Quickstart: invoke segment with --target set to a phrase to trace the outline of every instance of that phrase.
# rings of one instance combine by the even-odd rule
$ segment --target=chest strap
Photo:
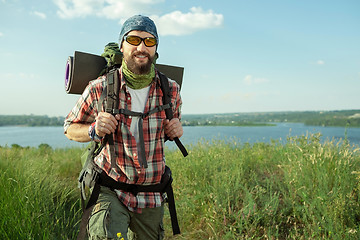
[[[164,105],[158,106],[154,108],[146,113],[132,111],[127,109],[106,109],[107,112],[111,112],[113,114],[122,114],[128,116],[132,116],[139,117],[138,126],[139,130],[140,156],[140,166],[146,168],[148,167],[146,157],[145,151],[145,147],[143,131],[143,119],[155,113],[171,108],[171,103],[169,103]],[[112,167],[115,167],[115,162],[111,161]]]
[[[163,93],[163,102],[168,104],[157,107],[151,110],[147,113],[143,113],[135,112],[125,109],[119,109],[119,103],[118,99],[119,91],[120,80],[118,75],[118,71],[116,67],[110,69],[107,75],[107,84],[106,89],[100,97],[100,102],[102,102],[107,95],[106,112],[114,114],[119,113],[126,115],[132,116],[136,116],[140,117],[139,122],[139,129],[140,151],[140,155],[141,159],[140,164],[142,167],[147,168],[147,164],[145,152],[145,145],[143,139],[143,119],[148,116],[152,114],[160,111],[165,110],[166,118],[170,120],[173,118],[173,113],[171,103],[171,98],[170,93],[169,82],[166,76],[160,72],[158,72],[161,82],[160,86]],[[110,157],[111,167],[114,168],[116,167],[115,149],[114,143],[114,139],[112,134],[108,134],[103,142],[104,146],[107,141],[109,144]],[[176,144],[182,153],[185,158],[188,154],[186,149],[181,142],[177,136],[174,140]],[[106,91],[106,95],[104,93]]]

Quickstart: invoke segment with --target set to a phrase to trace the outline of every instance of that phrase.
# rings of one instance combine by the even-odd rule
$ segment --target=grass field
[[[346,142],[321,142],[319,133],[314,135],[289,138],[284,145],[275,141],[271,143],[241,144],[234,139],[230,144],[219,141],[210,142],[202,141],[190,148],[188,157],[183,158],[180,152],[167,150],[167,164],[172,168],[177,209],[182,235],[172,236],[171,227],[168,210],[165,217],[166,239],[360,239],[360,155],[358,146],[351,146]],[[42,145],[37,148],[22,148],[18,146],[0,148],[0,211],[3,215],[0,219],[0,239],[76,239],[81,212],[77,184],[77,177],[81,168],[80,159],[83,149],[52,149],[46,145]]]

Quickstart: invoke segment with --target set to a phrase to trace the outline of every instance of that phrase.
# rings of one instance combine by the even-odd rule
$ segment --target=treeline
[[[51,117],[44,115],[46,116],[28,115],[0,115],[0,126],[59,126],[63,125],[64,121],[64,117]]]
[[[182,121],[184,126],[212,126],[210,125],[219,126],[219,125],[226,126],[258,126],[261,124],[269,125],[282,122],[304,123],[305,125],[322,126],[360,127],[360,110],[342,110],[338,111],[322,111],[282,112],[265,112],[243,113],[213,114],[201,114],[183,115]]]
[[[314,126],[333,126],[352,127],[360,127],[360,118],[325,118],[321,119],[310,119],[306,121],[305,120],[305,125]]]
[[[320,126],[329,126],[352,127],[360,127],[360,110],[342,110],[338,111],[326,111],[278,112],[265,112],[243,113],[210,114],[183,114],[182,119],[183,126],[271,126],[281,122],[304,123],[305,125]],[[64,117],[53,117],[29,115],[0,115],[0,126],[22,125],[25,126],[62,126],[64,121]]]

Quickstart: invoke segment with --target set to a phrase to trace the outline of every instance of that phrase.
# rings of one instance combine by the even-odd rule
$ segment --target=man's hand
[[[180,138],[183,134],[183,130],[182,125],[179,119],[178,118],[174,118],[169,121],[167,118],[164,122],[164,131],[167,136],[172,140],[177,137]]]
[[[98,116],[96,118],[95,132],[99,137],[103,137],[107,134],[114,133],[117,127],[118,123],[118,122],[120,119],[120,115],[118,114],[114,116],[112,114],[105,112],[100,112]]]

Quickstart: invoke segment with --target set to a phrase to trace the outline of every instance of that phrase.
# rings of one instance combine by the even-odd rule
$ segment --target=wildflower
[[[355,229],[350,229],[348,232],[348,233],[353,234],[357,233],[357,230]]]
[[[124,240],[124,237],[123,239],[122,235],[121,232],[117,233],[117,238],[120,240]]]

